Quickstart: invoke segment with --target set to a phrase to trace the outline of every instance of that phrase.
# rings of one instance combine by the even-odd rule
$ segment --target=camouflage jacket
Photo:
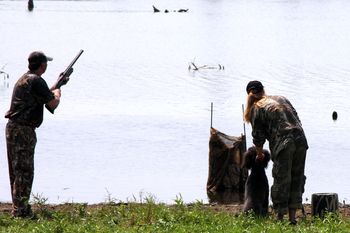
[[[16,123],[28,126],[36,127],[40,126],[43,120],[43,106],[47,103],[54,99],[54,95],[49,88],[45,80],[41,77],[29,71],[22,76],[16,83],[13,91],[10,109],[5,115],[5,117]]]
[[[278,154],[282,150],[287,142],[292,139],[299,143],[303,144],[306,148],[308,147],[305,135],[300,120],[296,111],[288,99],[282,96],[267,96],[256,103],[255,103],[251,111],[251,117],[252,131],[253,143],[257,146],[263,146],[263,145],[267,139],[269,142],[271,153]]]

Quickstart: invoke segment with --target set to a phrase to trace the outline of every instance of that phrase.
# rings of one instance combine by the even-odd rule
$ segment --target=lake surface
[[[171,203],[180,195],[186,203],[201,200],[207,203],[206,184],[208,173],[208,163],[210,119],[210,103],[214,103],[213,126],[226,134],[237,136],[243,134],[242,106],[246,100],[245,88],[248,81],[256,79],[262,81],[268,94],[285,95],[293,104],[301,118],[310,148],[307,155],[306,172],[307,180],[304,198],[310,201],[312,193],[325,192],[337,192],[341,201],[350,202],[349,167],[350,110],[348,96],[350,85],[350,0],[314,0],[306,1],[284,0],[237,0],[143,1],[121,0],[117,1],[34,1],[35,7],[31,13],[27,9],[27,1],[0,1],[0,67],[9,74],[9,80],[0,75],[0,112],[3,116],[8,109],[14,83],[27,69],[27,55],[34,50],[41,50],[54,58],[44,76],[50,87],[81,48],[85,51],[74,67],[70,82],[62,88],[62,100],[54,115],[45,112],[44,123],[37,131],[38,140],[35,157],[35,174],[33,193],[48,198],[49,203],[78,202],[99,203],[111,198],[123,201],[137,199],[153,194],[158,201]],[[4,132],[0,142],[0,202],[11,201]],[[208,65],[216,69],[188,70],[191,61],[198,66]],[[246,125],[248,146],[252,145],[250,125]],[[3,133],[7,120],[0,116],[0,129]],[[338,111],[338,121],[332,121],[332,111]],[[154,14],[152,8],[153,4],[163,12]],[[188,9],[188,13],[178,13],[173,10]],[[271,163],[267,172],[271,184]],[[220,63],[226,69],[217,69]]]

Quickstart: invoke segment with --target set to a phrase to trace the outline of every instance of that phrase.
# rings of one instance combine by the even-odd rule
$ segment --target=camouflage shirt
[[[5,118],[8,118],[12,121],[19,124],[35,127],[39,127],[43,120],[43,106],[47,103],[54,99],[54,95],[49,88],[45,80],[41,77],[35,74],[28,71],[16,83],[13,91],[10,109],[5,115]]]
[[[270,149],[275,155],[284,148],[284,143],[291,139],[303,144],[307,147],[307,143],[302,126],[296,111],[288,99],[282,96],[265,96],[267,97],[258,101],[253,107],[251,111],[251,117],[252,131],[253,143],[257,146],[263,146],[263,145],[267,139],[270,145]]]

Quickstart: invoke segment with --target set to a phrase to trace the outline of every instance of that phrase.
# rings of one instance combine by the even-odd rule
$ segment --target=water
[[[62,72],[80,49],[86,50],[75,65],[75,70],[68,85],[62,88],[62,102],[53,116],[46,111],[43,125],[37,131],[38,141],[35,157],[35,174],[33,193],[43,195],[52,203],[60,203],[69,201],[96,203],[112,198],[124,201],[152,194],[160,201],[170,203],[180,194],[185,202],[200,200],[207,202],[206,185],[208,170],[208,146],[210,122],[210,102],[214,103],[213,126],[227,134],[238,136],[243,133],[242,106],[246,100],[245,87],[248,81],[258,78],[265,86],[268,94],[279,94],[287,96],[296,108],[301,119],[310,145],[306,167],[307,182],[304,197],[310,200],[313,192],[337,192],[340,200],[350,201],[349,171],[349,111],[348,96],[350,65],[350,14],[350,2],[343,0],[325,1],[219,0],[163,1],[158,3],[148,0],[138,1],[35,1],[34,12],[27,12],[27,1],[0,1],[0,26],[1,42],[0,65],[10,76],[9,80],[0,77],[0,112],[4,114],[9,106],[13,85],[19,76],[26,71],[28,53],[34,50],[41,50],[54,58],[43,77],[52,85],[58,74]],[[0,202],[10,201],[10,193],[4,135],[0,141]],[[220,64],[225,66],[225,70],[211,69],[196,71],[188,70],[189,62],[216,67]],[[169,9],[170,13],[152,13],[153,4],[162,11]],[[4,131],[6,119],[0,117],[0,130]],[[171,11],[189,7],[188,13],[177,13]],[[249,147],[251,143],[250,126],[246,125]],[[338,111],[338,121],[332,121],[332,111]],[[271,182],[271,164],[267,173]]]

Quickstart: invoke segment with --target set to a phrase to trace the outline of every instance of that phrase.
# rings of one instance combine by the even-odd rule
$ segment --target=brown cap
[[[257,93],[263,90],[264,87],[260,81],[254,80],[255,81],[250,81],[247,86],[246,89],[248,95],[251,90],[255,90]]]
[[[28,62],[31,64],[36,63],[41,63],[49,61],[52,61],[53,59],[52,57],[46,56],[43,52],[39,51],[35,51],[31,53],[30,54],[28,58]]]

